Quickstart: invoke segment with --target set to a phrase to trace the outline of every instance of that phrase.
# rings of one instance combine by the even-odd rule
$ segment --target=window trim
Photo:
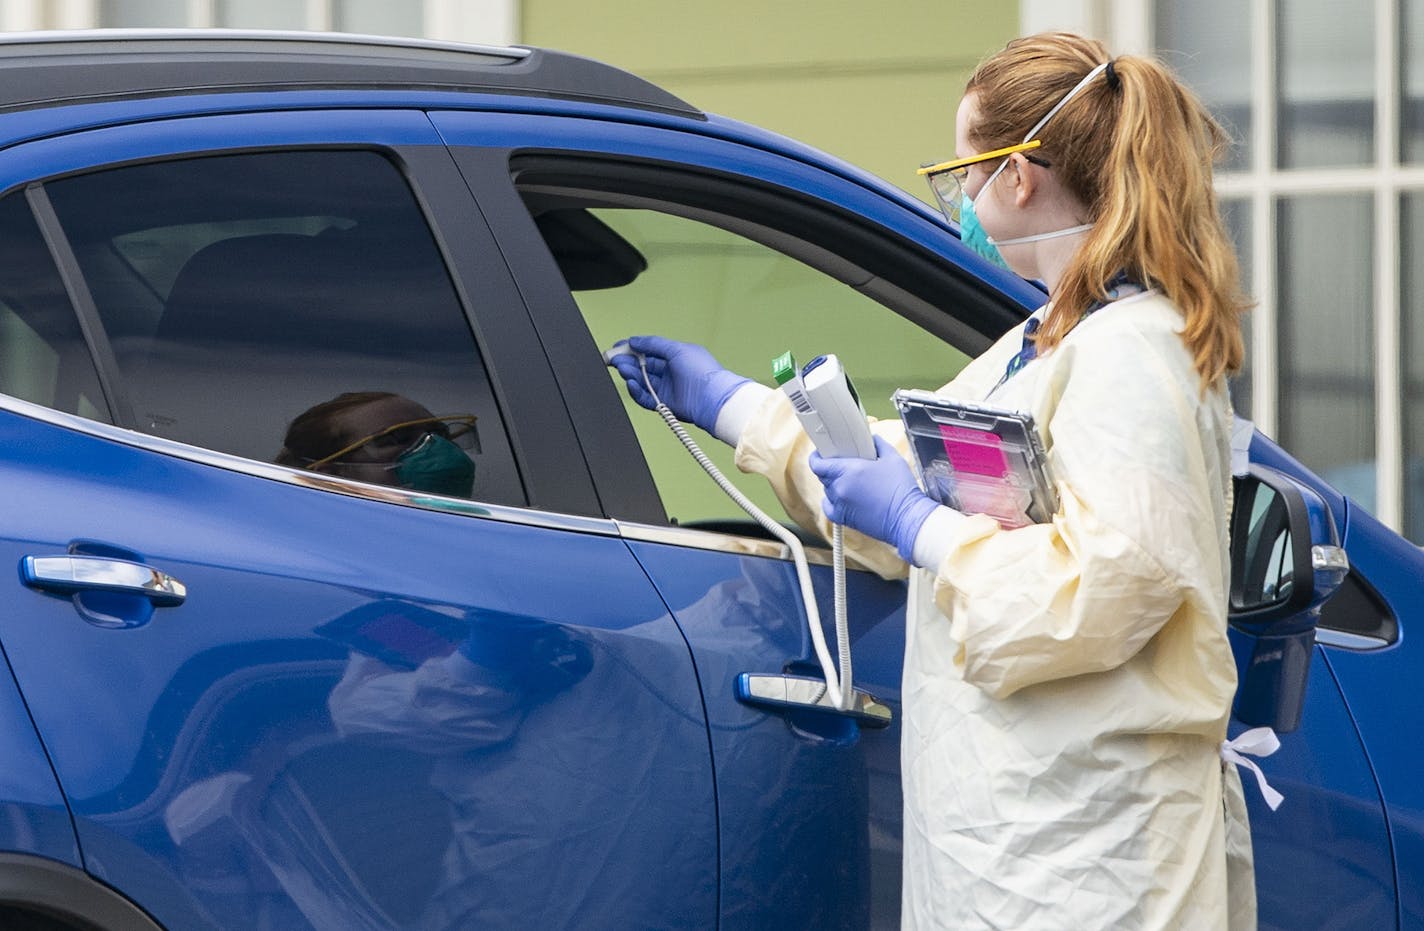
[[[886,306],[952,344],[976,354],[1028,313],[1020,304],[918,244],[827,201],[759,179],[685,164],[620,156],[454,145],[450,149],[483,207],[499,212],[490,221],[517,260],[510,265],[524,292],[575,423],[606,514],[630,525],[666,527],[670,524],[650,471],[626,417],[607,418],[607,411],[621,404],[596,347],[592,346],[581,314],[517,189],[519,179],[559,180],[572,189],[642,197],[715,213],[770,229],[826,250],[829,242],[856,256],[873,252],[873,269],[889,263],[899,278],[912,277],[943,306],[985,307],[984,316],[970,324],[936,310],[925,295],[904,289],[939,317],[920,319],[900,307]],[[884,303],[890,281],[876,276],[866,294]]]
[[[584,515],[489,503],[361,482],[324,473],[315,473],[191,445],[107,424],[53,409],[0,393],[0,411],[26,418],[102,440],[229,471],[315,490],[457,516],[491,520],[542,528],[617,537],[620,531],[614,521]]]

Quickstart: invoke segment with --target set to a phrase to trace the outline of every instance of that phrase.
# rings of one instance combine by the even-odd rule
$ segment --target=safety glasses
[[[467,414],[422,418],[393,424],[378,432],[364,437],[323,458],[309,463],[308,468],[313,469],[329,464],[356,465],[390,465],[403,454],[424,442],[432,435],[447,439],[466,450],[480,451],[475,415]],[[342,458],[357,452],[362,453],[362,458]]]
[[[958,224],[965,191],[968,169],[972,165],[1012,155],[1039,147],[1042,141],[1034,138],[1052,118],[1111,64],[1111,60],[1094,67],[1049,110],[1025,135],[1021,143],[966,158],[924,166],[917,172],[927,177],[935,197],[942,211],[951,222]],[[1025,155],[1026,159],[1045,168],[1052,166],[1041,158]],[[999,166],[986,182],[985,187],[1003,170],[1005,163]]]
[[[959,224],[969,170],[973,165],[1007,157],[1017,153],[1030,151],[1041,146],[1041,140],[1033,139],[1021,143],[960,159],[924,166],[917,170],[919,174],[926,177],[937,202],[944,215],[953,223]],[[1040,158],[1026,155],[1027,159],[1043,167],[1050,167],[1048,162]]]

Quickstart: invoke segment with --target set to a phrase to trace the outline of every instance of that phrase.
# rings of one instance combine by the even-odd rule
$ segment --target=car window
[[[1386,645],[1396,642],[1399,636],[1398,620],[1388,604],[1353,566],[1339,589],[1322,606],[1318,626],[1323,629],[1363,638],[1357,645],[1369,647]]]
[[[110,420],[91,357],[57,270],[22,192],[0,199],[0,248],[6,258],[0,277],[0,392],[62,411],[104,421]]]
[[[224,452],[380,484],[509,504],[526,500],[484,364],[434,237],[399,167],[380,153],[361,151],[292,151],[197,158],[133,165],[50,182],[44,189],[79,264],[117,364],[136,430]]]
[[[725,366],[771,386],[771,359],[790,349],[802,363],[819,354],[834,352],[844,361],[870,416],[896,417],[889,395],[899,386],[941,386],[966,363],[968,356],[840,279],[833,256],[824,255],[825,269],[792,255],[797,243],[764,230],[742,233],[751,227],[732,217],[686,216],[674,204],[663,207],[592,206],[547,210],[536,195],[530,199],[539,226],[559,262],[594,341],[603,348],[628,335],[654,333],[706,345]],[[670,519],[682,524],[746,519],[744,513],[714,486],[658,417],[639,408],[619,389]],[[708,441],[703,450],[755,502],[776,515],[781,509],[764,483],[736,471],[729,447]]]

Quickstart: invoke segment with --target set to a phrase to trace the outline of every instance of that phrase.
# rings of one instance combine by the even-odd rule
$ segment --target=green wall
[[[596,58],[643,76],[707,111],[773,129],[860,166],[925,199],[929,191],[914,171],[923,162],[949,159],[953,153],[953,121],[961,90],[975,64],[1018,32],[1018,3],[972,6],[925,0],[823,0],[817,4],[728,0],[718,4],[522,0],[520,41]],[[894,417],[888,397],[895,386],[938,388],[958,370],[964,359],[859,295],[816,274],[802,275],[758,249],[742,250],[725,242],[701,243],[695,230],[683,229],[669,241],[662,234],[635,238],[652,266],[633,287],[580,295],[580,303],[600,344],[647,329],[710,346],[726,365],[769,384],[770,357],[791,348],[803,361],[824,351],[842,355],[872,414]],[[670,515],[682,521],[741,514],[702,473],[656,417],[627,405]],[[779,512],[764,480],[736,472],[723,445],[708,441],[706,450],[740,488],[773,514]]]
[[[650,3],[633,0],[522,0],[520,41],[598,58],[646,77],[700,108],[782,132],[860,166],[921,197],[924,184],[914,173],[920,163],[953,157],[953,114],[965,79],[978,61],[1018,33],[1018,4],[949,3],[942,0],[825,0],[815,3],[725,1],[718,3]]]

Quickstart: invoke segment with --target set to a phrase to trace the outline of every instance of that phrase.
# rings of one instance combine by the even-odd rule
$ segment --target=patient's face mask
[[[354,479],[444,495],[471,497],[476,466],[464,450],[480,451],[474,415],[452,415],[443,417],[424,417],[400,422],[363,437],[322,459],[311,462],[308,468]]]
[[[415,445],[400,455],[395,464],[395,472],[402,487],[444,495],[468,498],[472,493],[475,474],[475,465],[462,449],[449,439],[428,433]]]

